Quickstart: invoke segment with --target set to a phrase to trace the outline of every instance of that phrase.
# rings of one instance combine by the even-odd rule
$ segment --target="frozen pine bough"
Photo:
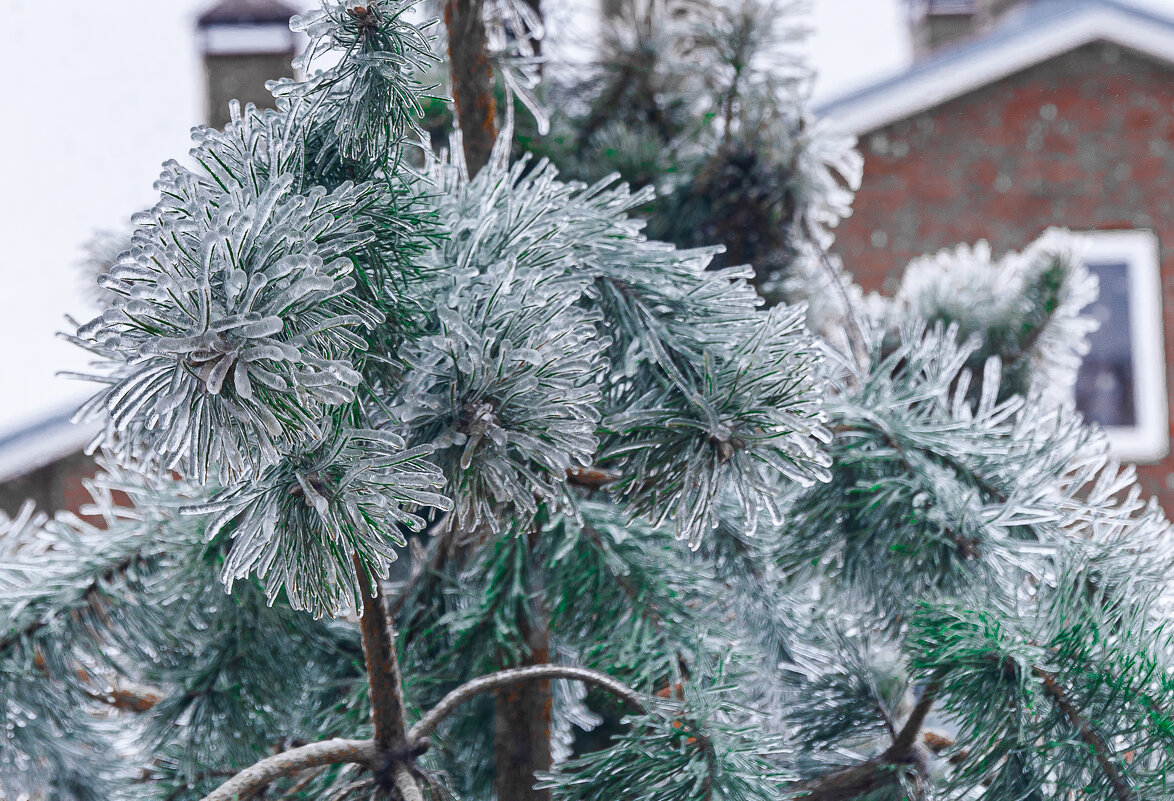
[[[984,249],[963,249],[911,267],[896,301],[838,299],[841,330],[826,340],[807,331],[802,306],[762,307],[748,267],[711,268],[716,248],[684,250],[647,238],[634,215],[652,197],[611,180],[564,182],[547,161],[509,157],[508,127],[483,168],[471,170],[459,151],[433,156],[416,122],[440,48],[403,2],[327,5],[294,22],[311,37],[303,81],[275,82],[278,110],[236,109],[224,132],[197,128],[190,166],[165,164],[157,205],[136,217],[133,238],[101,280],[107,308],[70,337],[94,354],[95,396],[80,414],[103,421],[92,521],[25,512],[0,524],[0,721],[0,796],[41,798],[741,801],[795,798],[1167,799],[1174,755],[1169,523],[1062,397],[1088,325],[1078,314],[1093,289],[1072,238],[1058,234],[994,265]]]

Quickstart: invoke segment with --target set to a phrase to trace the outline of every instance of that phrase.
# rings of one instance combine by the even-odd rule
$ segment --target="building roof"
[[[277,0],[222,0],[198,17],[198,26],[202,28],[218,25],[252,25],[275,24],[286,25],[297,11]]]
[[[1114,43],[1174,65],[1174,20],[1116,0],[1041,0],[1008,13],[989,34],[949,47],[913,65],[909,70],[818,105],[815,112],[846,131],[861,135],[906,118],[1082,46],[1099,40]]]
[[[67,456],[80,452],[99,431],[98,424],[75,424],[70,421],[71,412],[67,411],[50,416],[36,423],[0,436],[0,482],[7,481],[24,475]]]

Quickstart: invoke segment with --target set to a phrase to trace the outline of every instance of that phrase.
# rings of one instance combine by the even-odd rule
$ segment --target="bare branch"
[[[372,767],[377,755],[374,741],[337,739],[314,743],[265,758],[235,775],[202,799],[202,801],[244,801],[272,782],[310,768],[331,765],[352,763]]]
[[[555,665],[536,665],[520,668],[504,670],[469,681],[449,693],[414,725],[408,733],[408,742],[414,747],[418,745],[432,733],[440,723],[465,702],[479,695],[516,683],[535,680],[568,679],[582,681],[605,690],[635,707],[643,709],[643,702],[639,694],[621,682],[603,673],[585,668]]]
[[[283,798],[295,798],[317,777],[318,777],[327,766],[323,765],[316,768],[307,770],[301,778],[281,794]]]
[[[884,759],[889,762],[900,762],[906,759],[917,742],[926,718],[935,700],[941,686],[935,681],[926,685],[919,700],[900,731],[896,736],[891,747],[885,752]]]
[[[470,177],[475,176],[489,161],[496,139],[497,110],[493,90],[494,75],[489,60],[485,29],[482,17],[484,0],[446,0],[444,18],[448,34],[448,48],[452,89],[458,127],[461,135],[466,163]]]
[[[843,801],[857,797],[877,788],[891,779],[892,773],[880,759],[875,759],[862,763],[834,771],[809,780],[792,785],[790,789],[796,793],[795,798],[805,801]]]
[[[360,622],[372,709],[376,758],[372,768],[381,784],[391,778],[404,801],[423,801],[423,794],[409,768],[412,755],[409,749],[402,681],[394,639],[383,594],[374,585],[356,555],[354,564],[364,597],[364,604]]]
[[[840,279],[840,274],[826,253],[820,250],[820,262],[843,305],[846,324],[845,333],[854,358],[860,369],[866,369],[870,361],[870,350],[868,336],[856,312],[855,307]]]
[[[400,793],[403,801],[424,801],[424,797],[415,778],[407,766],[402,761],[395,764],[394,773],[394,782],[396,787]]]
[[[920,742],[921,729],[939,691],[939,684],[935,681],[927,685],[913,710],[887,750],[868,761],[833,771],[792,786],[797,798],[807,801],[846,801],[876,789],[892,781],[897,774],[894,768],[911,767],[924,777],[926,769],[924,747]]]

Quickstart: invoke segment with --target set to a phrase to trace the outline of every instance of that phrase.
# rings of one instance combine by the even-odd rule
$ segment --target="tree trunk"
[[[470,177],[474,176],[488,163],[496,138],[496,104],[493,92],[493,73],[489,62],[485,28],[482,16],[483,0],[447,0],[444,17],[447,30],[452,90],[456,113],[455,117],[463,139],[463,152]]]
[[[495,789],[498,801],[550,801],[550,791],[534,789],[535,773],[550,770],[552,763],[550,737],[552,702],[551,681],[543,680],[514,685],[496,692],[494,700],[495,724]],[[530,658],[518,667],[549,662],[549,635],[546,630],[527,632],[531,650]]]
[[[534,789],[535,773],[549,771],[552,766],[551,742],[550,738],[553,700],[551,682],[547,680],[516,685],[502,689],[495,694],[495,789],[498,801],[550,801],[550,791]],[[540,604],[529,620],[519,620],[519,627],[529,648],[529,655],[519,664],[507,664],[511,660],[502,659],[502,668],[550,663],[550,638],[545,611]],[[535,552],[542,525],[536,522],[528,535],[528,564],[533,569],[540,558]],[[535,585],[533,572],[529,572],[527,584],[531,593],[540,590]]]
[[[452,87],[457,123],[462,135],[463,151],[470,177],[475,176],[488,162],[496,140],[496,107],[483,18],[483,0],[446,0],[445,11]],[[495,695],[495,788],[498,801],[549,801],[551,793],[534,789],[535,773],[550,770],[552,765],[550,739],[552,697],[550,681],[536,681],[499,690]],[[500,658],[500,667],[507,668],[547,663],[550,657],[549,634],[545,625],[532,626],[526,621],[520,621],[530,654],[521,664],[510,664],[511,660]],[[539,0],[529,0],[536,8]]]

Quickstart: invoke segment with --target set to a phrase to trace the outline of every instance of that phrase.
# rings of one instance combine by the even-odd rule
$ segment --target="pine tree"
[[[537,18],[524,3],[448,2],[448,51],[472,58],[449,78],[464,134],[435,156],[418,125],[441,48],[433,26],[413,24],[409,2],[328,3],[293,23],[311,37],[300,79],[274,82],[277,111],[235,108],[225,130],[196,129],[190,167],[165,164],[156,206],[136,216],[131,243],[99,281],[107,308],[69,338],[94,353],[97,393],[80,415],[105,422],[94,444],[104,467],[91,485],[99,526],[64,513],[49,520],[30,509],[1,523],[0,796],[14,798],[556,799],[560,801],[739,801],[793,798],[1168,799],[1174,756],[1170,524],[1065,400],[1089,325],[1079,314],[1094,290],[1074,237],[1059,233],[995,263],[981,245],[912,264],[895,299],[862,298],[825,252],[858,158],[835,140],[798,142],[808,124],[755,130],[813,158],[781,188],[796,210],[771,257],[794,279],[822,276],[818,336],[803,305],[762,306],[750,267],[713,265],[719,247],[679,248],[644,235],[653,187],[632,191],[612,177],[568,183],[545,160],[511,156],[510,96],[500,137],[489,85],[528,89],[534,46],[501,45]],[[758,16],[749,5],[717,5],[710,30]],[[772,119],[804,120],[800,96],[774,93]],[[695,33],[711,12],[658,10]],[[744,117],[715,115],[715,135],[742,136]]]

